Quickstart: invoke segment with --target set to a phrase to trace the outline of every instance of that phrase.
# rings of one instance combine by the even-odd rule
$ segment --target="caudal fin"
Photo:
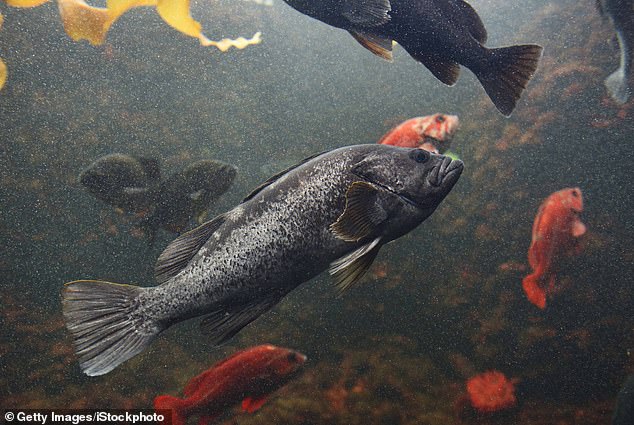
[[[164,424],[179,425],[185,425],[187,418],[184,411],[183,407],[184,401],[176,397],[171,396],[167,395],[158,395],[154,400],[154,408],[156,411],[163,410],[171,410],[171,422],[167,420],[163,421]]]
[[[488,64],[477,70],[473,70],[488,95],[498,110],[505,116],[510,116],[523,91],[532,77],[536,69],[543,50],[541,46],[535,45],[518,45],[509,47],[491,49],[488,51],[489,57]]]
[[[106,374],[120,364],[144,350],[163,329],[145,319],[141,310],[138,296],[144,289],[139,287],[99,281],[81,280],[66,284],[62,293],[62,303],[66,326],[73,336],[81,369],[89,376],[96,376]]]
[[[535,274],[530,274],[524,278],[522,283],[524,291],[529,301],[541,309],[545,309],[546,303],[546,294],[544,289],[540,285],[539,277]]]

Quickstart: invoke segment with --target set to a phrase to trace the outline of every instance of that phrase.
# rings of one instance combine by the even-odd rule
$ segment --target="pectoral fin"
[[[341,4],[345,5],[342,13],[343,17],[356,26],[367,27],[374,27],[382,25],[388,22],[390,18],[391,5],[389,0],[347,0]]]
[[[390,39],[383,38],[370,34],[361,33],[353,31],[349,31],[352,36],[364,47],[374,54],[390,62],[393,60],[392,53],[392,49],[393,41]]]
[[[331,231],[339,238],[348,242],[355,242],[369,236],[382,223],[386,220],[387,216],[386,212],[377,201],[379,190],[373,185],[366,182],[354,182],[348,189],[346,196],[346,205],[344,211],[338,219],[330,227]]]
[[[328,272],[334,277],[338,290],[339,295],[350,287],[360,279],[370,267],[376,257],[381,246],[380,242],[381,238],[379,237],[342,258],[332,263]]]
[[[581,221],[577,220],[573,223],[572,234],[575,237],[579,237],[586,233],[586,227]]]

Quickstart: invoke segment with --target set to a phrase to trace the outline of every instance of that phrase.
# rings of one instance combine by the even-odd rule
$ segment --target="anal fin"
[[[276,305],[283,296],[283,294],[275,294],[264,298],[251,301],[242,304],[228,305],[224,305],[212,312],[203,319],[201,323],[201,329],[209,335],[210,342],[217,345],[222,344],[230,339],[235,335],[243,328]]]
[[[458,63],[442,57],[438,55],[426,53],[414,54],[410,52],[410,55],[425,66],[435,77],[443,83],[449,86],[453,86],[457,82],[460,71],[460,66]]]
[[[248,397],[243,400],[241,404],[242,409],[248,413],[253,413],[260,409],[264,405],[267,400],[266,395],[261,397],[257,398]]]

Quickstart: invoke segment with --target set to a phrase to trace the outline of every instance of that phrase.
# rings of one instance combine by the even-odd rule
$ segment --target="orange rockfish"
[[[523,288],[530,302],[543,310],[546,305],[546,296],[554,294],[557,267],[562,258],[578,251],[578,238],[586,232],[586,226],[579,220],[579,214],[583,209],[582,191],[578,188],[566,188],[550,195],[540,207],[534,222],[532,232],[532,241],[528,253],[529,263],[534,272],[523,279]]]
[[[303,354],[291,350],[270,345],[260,345],[239,352],[217,363],[207,370],[189,381],[183,391],[186,398],[182,399],[163,394],[155,398],[154,405],[156,410],[168,409],[172,411],[171,425],[184,425],[190,416],[200,416],[199,424],[208,424],[217,418],[227,410],[240,402],[243,410],[252,413],[260,408],[271,393],[280,388],[297,375],[306,358]]]
[[[379,140],[378,144],[383,144],[409,148],[418,147],[434,153],[443,153],[448,150],[451,140],[459,124],[459,120],[457,116],[437,113],[433,115],[412,118],[400,124],[389,131]]]

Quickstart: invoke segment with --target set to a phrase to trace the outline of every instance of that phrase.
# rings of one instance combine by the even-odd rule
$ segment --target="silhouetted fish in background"
[[[142,221],[141,226],[152,241],[159,227],[174,233],[180,233],[185,230],[193,217],[199,225],[201,223],[210,204],[228,190],[236,176],[237,172],[234,166],[215,160],[200,160],[188,166],[182,171],[171,176],[161,184],[154,197],[154,202],[151,214]]]
[[[436,78],[448,85],[454,85],[458,78],[461,64],[473,72],[498,110],[507,117],[511,114],[524,89],[536,70],[543,48],[537,45],[522,45],[490,49],[483,46],[487,38],[487,32],[476,11],[464,0],[283,0],[300,12],[330,25],[347,30],[362,45],[376,55],[388,60],[392,60],[392,42],[396,41],[414,58],[430,70]]]
[[[99,199],[114,207],[130,213],[146,212],[152,203],[154,187],[160,183],[160,171],[157,159],[139,158],[117,153],[100,157],[79,175],[79,181],[92,194]]]
[[[463,170],[463,162],[415,148],[408,149],[385,145],[370,144],[345,147],[317,155],[272,177],[231,210],[174,240],[159,257],[155,270],[159,287],[142,287],[87,280],[71,282],[63,289],[63,311],[67,327],[73,335],[82,370],[89,375],[103,375],[145,349],[162,331],[183,320],[204,315],[203,326],[209,333],[207,341],[216,345],[226,341],[247,325],[272,308],[294,288],[329,268],[341,291],[356,283],[371,265],[383,245],[411,231],[432,214],[457,181]]]
[[[214,365],[188,382],[183,391],[185,397],[181,399],[168,395],[157,396],[154,401],[155,410],[166,409],[172,410],[171,425],[184,425],[191,416],[200,416],[198,424],[209,424],[217,419],[226,411],[240,402],[243,410],[249,413],[257,411],[267,400],[271,394],[297,376],[306,360],[306,356],[295,351],[267,344],[249,348],[238,352]]]
[[[596,4],[602,16],[607,16],[612,23],[614,27],[620,48],[620,64],[618,69],[605,79],[605,85],[611,97],[616,101],[622,104],[626,103],[630,95],[629,81],[631,76],[632,58],[632,50],[634,47],[634,0],[596,0]]]
[[[101,157],[80,174],[79,181],[97,198],[128,213],[134,213],[142,216],[140,224],[151,243],[159,227],[172,232],[179,233],[185,230],[192,218],[201,218],[211,202],[227,191],[236,177],[236,168],[223,162],[214,160],[200,160],[188,166],[182,171],[171,176],[166,181],[161,181],[159,164],[156,159],[139,158],[117,153]]]

